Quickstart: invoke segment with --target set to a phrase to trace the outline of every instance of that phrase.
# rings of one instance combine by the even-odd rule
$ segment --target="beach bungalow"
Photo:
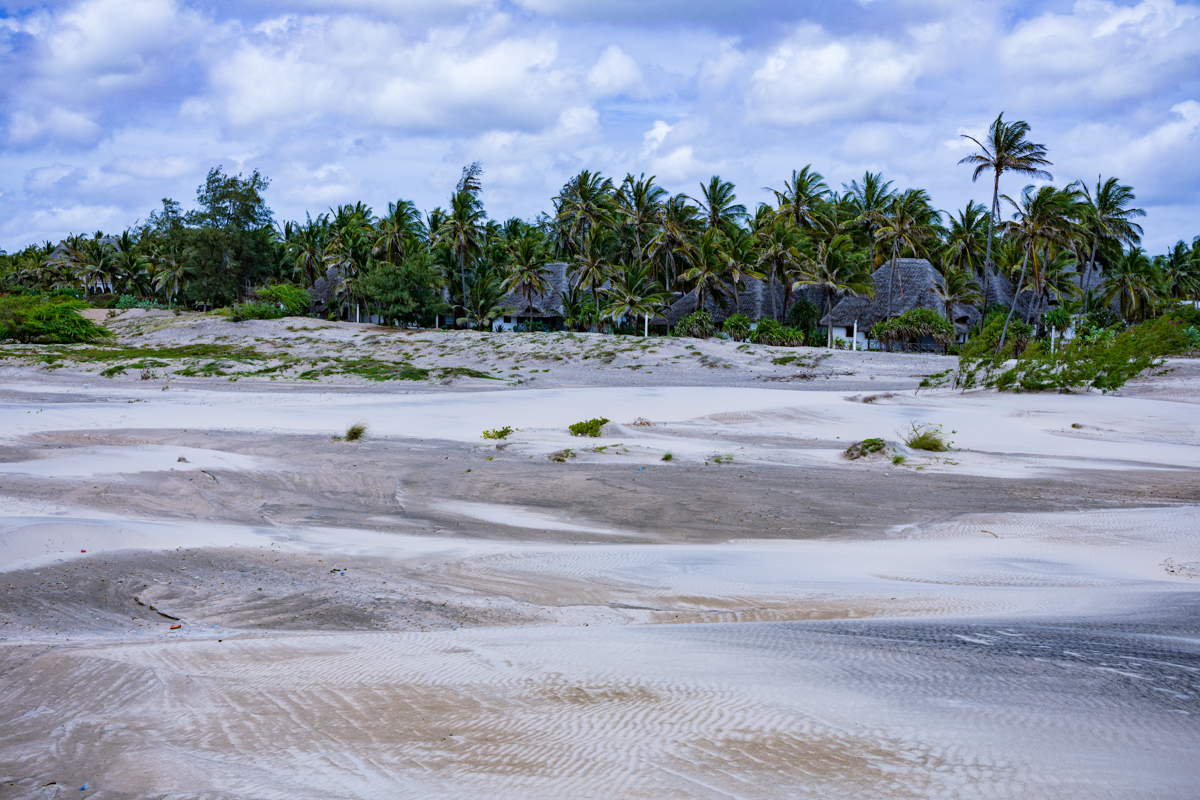
[[[549,330],[553,330],[561,325],[562,315],[562,295],[569,285],[568,263],[564,262],[552,262],[547,264],[546,291],[532,294],[532,306],[524,292],[510,292],[503,297],[500,303],[503,307],[516,309],[516,313],[497,318],[492,325],[493,331],[511,331],[519,324],[527,324],[531,317],[535,322],[540,322]]]

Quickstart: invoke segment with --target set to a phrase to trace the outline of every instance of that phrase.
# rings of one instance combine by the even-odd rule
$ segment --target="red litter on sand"
[[[80,553],[85,553],[88,551],[81,549]]]
[[[180,624],[175,624],[170,626],[170,629],[173,630],[181,628],[183,626]]]

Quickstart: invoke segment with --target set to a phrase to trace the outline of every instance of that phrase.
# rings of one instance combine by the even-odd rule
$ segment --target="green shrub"
[[[750,319],[744,314],[739,313],[730,316],[724,322],[722,326],[722,332],[726,334],[735,341],[745,341],[748,337],[750,333],[751,323]]]
[[[117,300],[111,307],[121,310],[132,309],[159,310],[169,310],[170,306],[159,303],[158,301],[150,298],[144,298],[123,294]]]
[[[251,320],[267,320],[278,319],[284,316],[284,311],[273,304],[262,302],[247,302],[233,306],[228,317],[234,322],[239,322]]]
[[[668,462],[673,460],[673,454],[669,452],[665,452],[661,458],[662,461]]]
[[[310,297],[306,290],[290,284],[284,283],[269,286],[258,289],[254,292],[256,299],[265,303],[281,307],[283,312],[283,316],[301,316],[308,313],[310,306]]]
[[[600,436],[603,425],[610,421],[605,418],[595,418],[590,420],[575,423],[569,426],[570,433],[575,436],[587,436],[595,438]]]
[[[517,429],[510,426],[505,426],[501,428],[482,431],[482,438],[493,440],[501,440],[506,439],[508,435],[509,435]]]
[[[750,336],[750,342],[761,345],[794,347],[803,345],[805,340],[803,332],[790,327],[783,326],[778,322],[769,318],[759,320],[755,329]]]
[[[914,308],[889,320],[881,321],[872,326],[869,337],[885,344],[909,342],[919,342],[926,338],[931,338],[939,345],[945,346],[954,340],[954,325],[939,313],[930,308]]]
[[[852,461],[860,458],[883,452],[886,447],[886,442],[881,438],[869,438],[851,445],[842,456]]]
[[[813,302],[805,298],[800,298],[790,308],[787,315],[787,321],[792,326],[804,330],[809,330],[815,327],[822,314],[821,309]]]
[[[21,343],[62,344],[93,342],[112,336],[111,332],[90,320],[83,318],[78,311],[89,306],[81,300],[67,296],[48,298],[37,296],[0,296],[0,340],[10,339]]]
[[[675,331],[678,336],[705,339],[710,338],[716,330],[711,314],[706,311],[700,310],[684,316],[676,326]]]

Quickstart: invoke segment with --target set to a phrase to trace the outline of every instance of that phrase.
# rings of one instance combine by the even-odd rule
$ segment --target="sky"
[[[589,168],[619,180],[627,173],[654,175],[664,188],[694,195],[714,173],[733,182],[747,207],[769,200],[793,171],[811,163],[835,189],[878,170],[898,188],[924,187],[941,210],[989,200],[990,184],[956,162],[976,149],[962,134],[981,136],[998,113],[1031,124],[1031,140],[1047,145],[1056,184],[1114,176],[1135,189],[1151,254],[1200,234],[1200,3],[1169,1],[866,0],[110,0],[0,3],[0,245],[9,251],[74,233],[118,232],[146,218],[167,196],[193,208],[196,188],[212,166],[234,173],[259,170],[273,181],[265,197],[280,222],[360,200],[380,211],[401,197],[426,210],[446,203],[465,163],[482,162],[485,204],[492,219],[534,218],[572,175]],[[1028,180],[1016,175],[1002,180],[1002,191],[1016,197]]]

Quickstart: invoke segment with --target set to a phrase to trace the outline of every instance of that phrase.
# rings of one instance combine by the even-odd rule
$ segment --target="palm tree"
[[[1061,191],[1052,186],[1044,186],[1036,190],[1032,184],[1024,188],[1019,202],[1007,196],[1002,196],[1015,210],[1014,220],[1003,224],[1003,230],[1013,242],[1019,244],[1023,250],[1021,271],[1014,294],[1014,301],[1007,314],[1004,328],[997,347],[997,353],[1003,348],[1009,323],[1017,304],[1016,300],[1025,283],[1025,276],[1030,260],[1038,258],[1043,245],[1064,245],[1068,243],[1073,233],[1077,191],[1070,187]]]
[[[445,244],[458,262],[463,303],[467,302],[467,285],[466,276],[468,259],[483,249],[484,240],[486,213],[476,194],[467,187],[452,195],[450,210],[431,222],[430,229],[433,244]]]
[[[667,191],[655,184],[655,175],[647,179],[643,173],[636,179],[628,173],[616,194],[616,205],[622,223],[632,231],[634,240],[633,262],[640,263],[646,259],[642,244],[652,238],[664,197],[668,195]]]
[[[723,246],[724,242],[717,228],[710,227],[695,240],[682,246],[685,262],[690,265],[680,278],[692,284],[696,294],[696,311],[703,311],[705,293],[713,293],[716,298],[722,298],[721,291],[726,287],[728,263]]]
[[[1083,291],[1086,314],[1089,294],[1091,273],[1095,268],[1097,252],[1105,243],[1119,247],[1136,245],[1140,240],[1142,227],[1131,220],[1136,217],[1144,217],[1146,213],[1143,209],[1128,207],[1136,198],[1131,187],[1120,184],[1117,178],[1111,177],[1105,181],[1098,175],[1095,194],[1082,182],[1077,182],[1083,193],[1085,204],[1083,226],[1090,248],[1088,263],[1085,267]]]
[[[376,237],[374,247],[374,254],[383,260],[398,265],[411,256],[421,241],[425,240],[428,234],[419,211],[413,202],[401,199],[394,203],[388,203],[388,213],[379,219],[376,225]]]
[[[658,216],[658,229],[650,244],[651,250],[660,268],[659,274],[663,285],[669,289],[673,289],[678,275],[678,262],[682,257],[685,246],[702,227],[698,209],[690,203],[686,195],[679,194],[671,197],[661,205]]]
[[[548,273],[541,241],[536,233],[530,232],[513,241],[508,248],[509,261],[502,287],[506,291],[524,294],[529,315],[528,322],[532,330],[533,295],[545,293],[548,288]]]
[[[707,184],[701,184],[701,198],[696,201],[703,214],[707,228],[720,228],[724,230],[730,227],[736,227],[747,215],[746,207],[736,202],[735,186],[730,182],[721,180],[719,176],[713,175]]]
[[[869,265],[875,267],[874,240],[875,230],[881,225],[887,207],[896,193],[892,188],[892,181],[883,181],[881,173],[872,173],[868,172],[864,173],[862,184],[853,179],[849,186],[843,186],[846,190],[845,199],[853,216],[850,225],[862,229],[867,241]]]
[[[606,236],[604,232],[593,227],[588,230],[581,241],[578,254],[572,263],[570,269],[578,284],[589,288],[596,313],[592,321],[592,332],[598,332],[599,290],[611,273],[613,266],[606,252]]]
[[[669,297],[652,278],[649,266],[644,264],[638,264],[629,266],[614,275],[609,286],[604,289],[604,293],[609,297],[609,302],[604,306],[603,314],[616,322],[623,318],[635,319],[639,316],[649,316],[656,313],[666,305]]]
[[[735,312],[740,314],[740,287],[750,278],[765,280],[765,273],[754,269],[759,256],[756,252],[754,236],[745,230],[734,227],[727,233],[723,249],[729,282],[735,301]]]
[[[980,176],[990,171],[993,175],[993,194],[989,221],[987,247],[985,255],[985,280],[993,269],[992,250],[995,223],[1000,214],[999,180],[1005,172],[1012,172],[1040,179],[1053,180],[1052,176],[1041,167],[1053,165],[1046,157],[1046,149],[1044,145],[1028,142],[1026,138],[1030,130],[1028,123],[1019,120],[1011,123],[1004,123],[1002,111],[990,127],[984,143],[966,134],[961,137],[969,139],[980,148],[979,152],[961,159],[958,163],[974,165],[972,181],[977,181]],[[985,283],[985,306],[987,301],[987,287]]]
[[[815,222],[818,208],[823,204],[831,193],[821,174],[813,170],[809,164],[798,172],[794,170],[790,180],[786,180],[782,191],[766,187],[776,195],[779,214],[800,229],[812,226]]]
[[[330,232],[328,215],[323,214],[314,220],[306,212],[306,223],[302,226],[289,222],[285,224],[283,234],[287,249],[289,259],[293,266],[294,276],[303,279],[305,286],[310,286],[316,281],[319,272],[323,272],[329,245]]]
[[[832,320],[833,300],[836,295],[844,293],[873,297],[875,292],[872,276],[872,271],[860,252],[856,251],[849,235],[839,234],[829,241],[818,243],[815,255],[806,259],[801,275],[796,282],[796,286],[806,285],[817,286],[823,289],[826,295],[827,333],[827,347],[833,348]]]
[[[1152,309],[1157,296],[1156,285],[1162,280],[1156,272],[1153,264],[1140,247],[1130,247],[1121,258],[1115,260],[1110,267],[1101,300],[1106,305],[1116,300],[1123,318],[1130,321],[1145,318]]]
[[[506,293],[499,278],[489,264],[479,263],[469,292],[465,297],[463,307],[464,315],[456,320],[458,325],[466,324],[479,330],[487,329],[496,318],[514,312],[513,308],[500,305]]]
[[[957,217],[948,213],[949,223],[945,245],[948,254],[954,265],[965,269],[972,275],[987,278],[984,270],[987,230],[990,221],[986,216],[988,209],[972,200],[959,212]]]
[[[1195,296],[1200,287],[1200,261],[1184,241],[1180,240],[1166,254],[1155,259],[1156,266],[1163,279],[1164,293],[1170,297],[1179,300]]]
[[[755,239],[758,256],[757,266],[766,277],[769,289],[775,280],[784,281],[787,275],[801,266],[803,257],[801,250],[804,244],[802,237],[797,229],[784,219],[774,219],[771,223],[756,230]],[[785,314],[791,297],[792,281],[785,281]],[[780,315],[775,307],[775,292],[770,290],[772,305],[772,317],[778,321]]]
[[[931,208],[928,195],[923,190],[910,189],[892,198],[881,226],[874,235],[881,243],[890,241],[892,266],[888,290],[887,319],[891,319],[899,258],[906,248],[916,255],[927,254],[927,245],[936,237],[938,213]]]
[[[947,319],[954,323],[954,306],[976,306],[982,302],[981,287],[970,271],[960,266],[943,263],[942,278],[942,285],[936,287],[935,291],[943,302]]]
[[[600,173],[584,170],[568,182],[553,200],[556,209],[555,220],[561,227],[565,240],[564,244],[568,252],[577,252],[582,246],[584,237],[590,232],[598,228],[607,228],[613,224],[617,211],[612,180],[604,177]]]

